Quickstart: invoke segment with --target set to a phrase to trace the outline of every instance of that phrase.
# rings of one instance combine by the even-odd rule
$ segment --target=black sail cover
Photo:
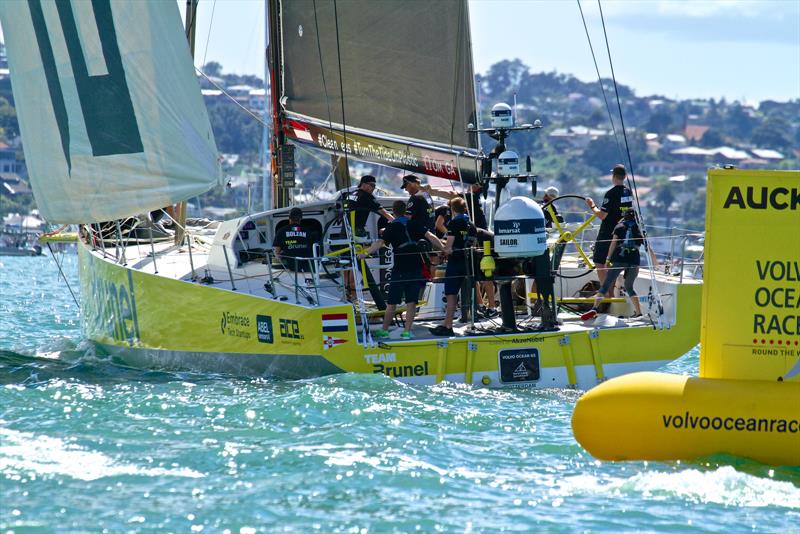
[[[476,175],[477,135],[467,132],[468,124],[476,125],[474,83],[467,0],[285,0],[279,3],[283,59],[281,104],[285,113],[284,131],[291,138],[338,154],[444,178],[474,182]]]

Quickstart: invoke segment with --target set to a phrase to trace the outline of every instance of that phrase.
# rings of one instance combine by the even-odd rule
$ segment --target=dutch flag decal
[[[348,321],[347,314],[341,313],[343,314],[322,314],[322,330],[324,333],[335,332],[344,332],[348,331]]]

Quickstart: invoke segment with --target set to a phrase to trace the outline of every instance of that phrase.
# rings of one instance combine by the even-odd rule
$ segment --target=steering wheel
[[[594,213],[576,229],[570,231],[559,221],[554,208],[554,204],[560,200],[569,198],[582,200],[585,203],[587,197],[576,195],[561,195],[543,204],[541,208],[549,213],[555,227],[559,233],[558,239],[554,245],[554,249],[560,245],[569,243],[573,243],[578,253],[588,267],[586,271],[574,276],[567,275],[559,273],[560,260],[560,256],[553,255],[553,270],[556,276],[564,278],[578,278],[584,276],[593,270],[595,266],[589,257],[583,250],[576,238],[584,230],[597,218]]]

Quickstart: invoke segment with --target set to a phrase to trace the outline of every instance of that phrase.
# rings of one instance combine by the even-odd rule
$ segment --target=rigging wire
[[[315,31],[317,44],[321,78],[325,95],[325,101],[327,109],[329,128],[333,130],[331,109],[330,104],[330,99],[327,87],[324,65],[322,60],[323,56],[321,48],[321,44],[318,21],[316,0],[313,0]]]
[[[217,0],[213,0],[212,5],[212,10],[209,23],[209,28],[205,47],[203,57],[203,67],[206,63],[207,53],[210,41],[212,26],[213,28],[213,20],[215,11],[216,1]]]
[[[77,307],[80,309],[80,306],[76,297],[62,269],[61,265],[58,260],[52,248],[50,243],[48,241],[47,245],[51,255],[58,268],[59,272],[67,287]]]
[[[350,185],[349,162],[348,158],[347,141],[346,121],[345,110],[343,85],[343,81],[341,61],[340,40],[339,34],[338,13],[337,0],[333,1],[336,38],[337,59],[340,90],[340,95],[342,118],[342,126],[344,149],[345,164],[347,172],[348,186]]]
[[[630,179],[632,183],[635,201],[640,218],[642,217],[641,209],[636,186],[635,175],[632,159],[621,106],[621,101],[616,80],[607,32],[606,28],[601,4],[601,0],[597,0],[598,4],[606,47],[614,88],[618,110],[623,138],[627,156],[627,160],[630,171]]]
[[[615,125],[609,102],[599,69],[596,57],[590,35],[580,1],[581,0],[576,0],[580,13],[585,32],[595,68],[598,78],[598,82],[600,86],[608,115],[618,152],[621,161],[624,160],[624,156]]]
[[[624,122],[621,105],[621,101],[616,80],[607,32],[602,9],[601,0],[597,0],[599,9],[608,58],[612,76],[622,132],[628,160],[630,172],[630,180],[632,184],[632,189],[636,206],[642,226],[646,228],[636,185],[635,174]],[[657,308],[658,315],[657,322],[660,327],[662,324],[663,306],[661,296],[655,280],[655,268],[651,256],[655,255],[647,239],[644,240],[645,245],[647,262],[650,267],[651,288]]]

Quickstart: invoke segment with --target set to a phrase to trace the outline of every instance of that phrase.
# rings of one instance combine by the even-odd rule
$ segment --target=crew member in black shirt
[[[466,213],[466,203],[463,198],[457,197],[450,201],[453,217],[448,225],[448,232],[445,245],[445,252],[449,255],[445,277],[444,291],[447,300],[446,313],[443,324],[429,329],[434,336],[454,336],[452,325],[458,298],[461,288],[468,273],[468,261],[472,261],[467,250],[475,245],[477,232],[475,226],[469,219]]]
[[[421,194],[422,188],[418,177],[414,175],[407,175],[403,177],[403,183],[401,188],[406,190],[410,194],[407,204],[406,213],[411,220],[422,226],[428,231],[434,232],[433,210],[430,204],[425,197]]]
[[[311,272],[310,261],[302,258],[312,258],[312,240],[308,231],[301,226],[302,216],[302,209],[295,207],[289,211],[289,224],[277,229],[273,244],[273,248],[276,255],[287,269],[298,272]]]
[[[355,201],[351,206],[355,213],[355,234],[358,236],[366,236],[366,231],[365,227],[367,219],[370,213],[377,213],[392,222],[393,218],[375,199],[374,194],[376,183],[376,177],[369,175],[365,175],[361,177],[356,194]]]
[[[639,227],[634,210],[630,209],[625,212],[623,219],[612,231],[612,241],[606,262],[609,266],[606,279],[596,294],[592,309],[582,315],[580,319],[585,320],[593,318],[598,314],[598,309],[604,297],[611,296],[610,290],[619,275],[623,274],[626,293],[630,299],[634,309],[633,319],[642,316],[641,306],[634,285],[639,272],[640,258],[639,248],[645,243],[644,236]]]
[[[418,244],[419,239],[428,239],[436,250],[444,250],[441,242],[421,224],[406,216],[406,203],[399,199],[393,205],[394,220],[385,227],[382,238],[377,240],[358,257],[362,259],[386,245],[391,246],[393,254],[393,265],[382,329],[373,332],[374,338],[386,338],[389,334],[388,329],[397,307],[404,299],[406,303],[405,330],[400,334],[401,339],[412,339],[411,330],[421,287],[424,282],[422,271],[423,262]]]
[[[594,214],[602,221],[595,244],[592,260],[596,267],[599,280],[601,285],[605,282],[607,266],[606,262],[614,229],[621,219],[625,211],[632,209],[633,203],[633,196],[629,188],[625,187],[626,171],[624,165],[618,163],[612,170],[612,179],[613,187],[606,192],[603,199],[602,205],[599,209],[591,197],[586,197],[586,202]],[[613,293],[613,284],[610,289]]]
[[[481,199],[483,185],[474,183],[469,186],[469,191],[460,194],[455,191],[440,190],[425,186],[424,190],[434,196],[450,199],[461,197],[465,200],[467,212],[471,217],[477,230],[478,239],[480,243],[492,238],[493,234],[489,231],[486,217],[482,207]],[[476,270],[476,301],[479,313],[486,317],[496,317],[498,313],[495,308],[495,293],[494,282],[490,280],[484,280],[481,270]],[[486,294],[486,305],[483,304],[483,298],[480,290],[482,286]],[[475,259],[479,261],[477,255]]]
[[[435,228],[434,234],[440,239],[444,239],[447,234],[447,226],[451,219],[451,211],[448,203],[447,205],[440,206],[434,210]]]

